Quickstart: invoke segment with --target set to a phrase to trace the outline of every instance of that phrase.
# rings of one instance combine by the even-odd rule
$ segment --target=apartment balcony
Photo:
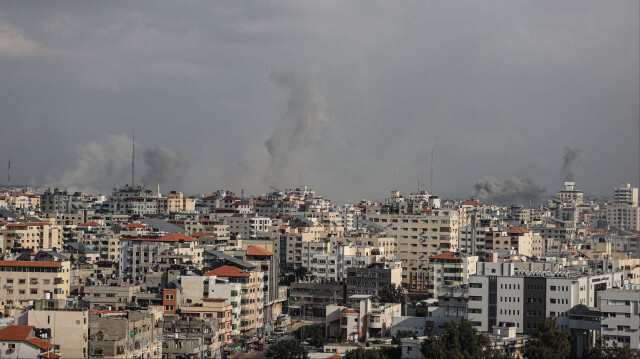
[[[370,313],[369,317],[369,321],[368,328],[375,329],[382,329],[382,326],[383,322],[380,315],[371,315]]]

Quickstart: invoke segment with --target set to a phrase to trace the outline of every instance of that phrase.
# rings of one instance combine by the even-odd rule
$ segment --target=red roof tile
[[[514,227],[507,231],[507,234],[510,235],[517,234],[521,234],[528,233],[529,231],[521,227]]]
[[[212,233],[210,233],[198,232],[193,234],[193,237],[216,237],[217,235],[218,234]]]
[[[46,350],[55,348],[55,345],[53,345],[47,342],[36,337],[34,337],[32,338],[26,339],[26,341],[41,348],[42,349]]]
[[[59,268],[63,266],[57,263],[42,261],[8,261],[0,260],[0,266],[21,267],[36,267]]]
[[[94,221],[90,222],[84,223],[78,225],[78,226],[82,226],[93,227],[101,226],[101,224],[97,222],[93,222]]]
[[[247,250],[247,255],[252,256],[273,256],[273,253],[259,246],[255,245],[250,245]]]
[[[215,275],[219,277],[250,277],[250,275],[245,273],[240,269],[234,266],[224,266],[217,268],[208,272],[204,274],[206,276]]]
[[[27,339],[33,328],[33,326],[17,325],[13,325],[2,329],[0,329],[0,341],[23,341]]]
[[[461,257],[456,257],[454,253],[450,252],[445,252],[447,253],[443,253],[433,256],[429,257],[429,259],[461,259]]]

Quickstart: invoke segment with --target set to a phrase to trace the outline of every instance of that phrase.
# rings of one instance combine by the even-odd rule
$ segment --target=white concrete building
[[[624,272],[620,271],[600,274],[590,274],[565,271],[561,272],[523,271],[512,270],[513,266],[504,265],[491,269],[497,272],[490,275],[474,275],[469,278],[469,301],[468,306],[469,320],[473,322],[479,331],[490,332],[499,322],[509,322],[516,323],[517,333],[531,334],[537,331],[537,325],[541,319],[550,316],[558,316],[558,325],[562,328],[567,328],[569,323],[568,311],[576,305],[581,304],[590,307],[598,307],[598,298],[597,293],[606,289],[619,287],[623,285]]]
[[[601,324],[601,336],[603,343],[609,346],[617,345],[627,347],[638,350],[640,347],[640,338],[638,334],[640,331],[640,289],[613,289],[600,292],[601,311],[602,315]]]

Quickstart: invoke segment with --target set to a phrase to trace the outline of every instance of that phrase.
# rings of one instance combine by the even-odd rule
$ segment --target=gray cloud
[[[530,178],[526,177],[522,178],[514,177],[509,177],[502,183],[496,178],[492,176],[489,176],[477,181],[474,187],[474,192],[473,196],[481,200],[494,201],[501,204],[536,202],[540,200],[541,196],[546,190],[534,184]]]

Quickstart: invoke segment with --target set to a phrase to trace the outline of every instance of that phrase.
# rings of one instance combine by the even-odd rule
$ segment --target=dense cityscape
[[[376,350],[388,357],[429,358],[425,343],[454,329],[449,322],[471,326],[487,340],[487,347],[496,357],[521,358],[550,317],[567,340],[566,354],[584,358],[595,346],[638,349],[640,281],[638,189],[627,183],[612,186],[611,197],[586,198],[576,182],[567,182],[544,205],[529,207],[521,204],[499,205],[476,200],[448,201],[424,190],[406,194],[394,189],[383,202],[333,203],[307,186],[282,190],[272,187],[267,194],[249,196],[220,190],[204,195],[190,196],[127,184],[104,196],[52,188],[5,188],[0,196],[0,243],[3,255],[0,265],[0,296],[2,357],[145,358],[263,357],[290,342],[309,358],[336,358]]]
[[[0,2],[0,359],[640,359],[640,0],[483,1],[285,0],[256,1],[162,0],[114,1],[37,1],[5,0]]]

